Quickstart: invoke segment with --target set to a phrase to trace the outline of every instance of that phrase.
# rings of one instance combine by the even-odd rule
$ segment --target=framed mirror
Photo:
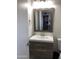
[[[42,9],[37,9],[35,10],[34,8],[33,12],[34,24],[34,31],[37,32],[53,32],[53,22],[55,9],[53,8],[49,9],[45,9],[41,10]]]

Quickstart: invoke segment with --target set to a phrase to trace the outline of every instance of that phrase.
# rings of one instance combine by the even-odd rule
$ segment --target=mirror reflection
[[[50,9],[42,10],[35,10],[33,11],[34,17],[34,31],[36,31],[43,32],[41,31],[48,32],[52,32],[53,30],[53,24],[54,12],[54,8]]]

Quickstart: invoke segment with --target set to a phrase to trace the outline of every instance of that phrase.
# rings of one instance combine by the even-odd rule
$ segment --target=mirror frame
[[[55,13],[55,8],[49,8],[51,9],[46,8],[45,9],[33,9],[33,23],[34,27],[33,25],[34,30],[33,28],[34,32],[53,32],[54,19]],[[34,21],[35,17],[34,12],[37,11],[41,11],[42,10],[42,11],[46,10],[44,11],[48,10],[53,13],[51,13],[51,17],[52,21],[51,19],[52,23],[51,21],[52,25],[52,29],[51,27],[52,30],[51,31],[47,31],[35,30],[35,19]]]

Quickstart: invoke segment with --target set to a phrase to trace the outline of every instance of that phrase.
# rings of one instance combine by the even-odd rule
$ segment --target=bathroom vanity
[[[30,59],[53,59],[53,41],[54,43],[53,34],[53,22],[54,16],[55,8],[41,8],[37,9],[38,8],[31,10],[33,11],[32,16],[32,20],[31,18],[32,21],[31,26],[32,24],[31,28],[32,26],[31,31],[32,29],[32,35],[30,37],[29,42],[28,46],[29,45]]]
[[[50,9],[43,9],[39,10],[35,9],[33,11],[33,26],[34,30],[33,28],[33,33],[31,37],[30,36],[29,44],[30,58],[31,59],[52,59],[53,57],[53,41],[54,43],[53,34],[53,18],[54,14],[53,16],[54,12],[54,8]]]
[[[45,36],[35,35],[31,37],[29,43],[31,44],[29,45],[30,51],[30,59],[52,59],[53,57],[53,37],[51,36]]]

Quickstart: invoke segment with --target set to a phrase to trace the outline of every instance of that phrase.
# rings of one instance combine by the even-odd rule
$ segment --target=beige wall
[[[61,38],[61,6],[59,5],[57,5],[55,11],[54,22],[54,26],[53,30],[54,32],[53,31],[54,37],[59,38]]]

